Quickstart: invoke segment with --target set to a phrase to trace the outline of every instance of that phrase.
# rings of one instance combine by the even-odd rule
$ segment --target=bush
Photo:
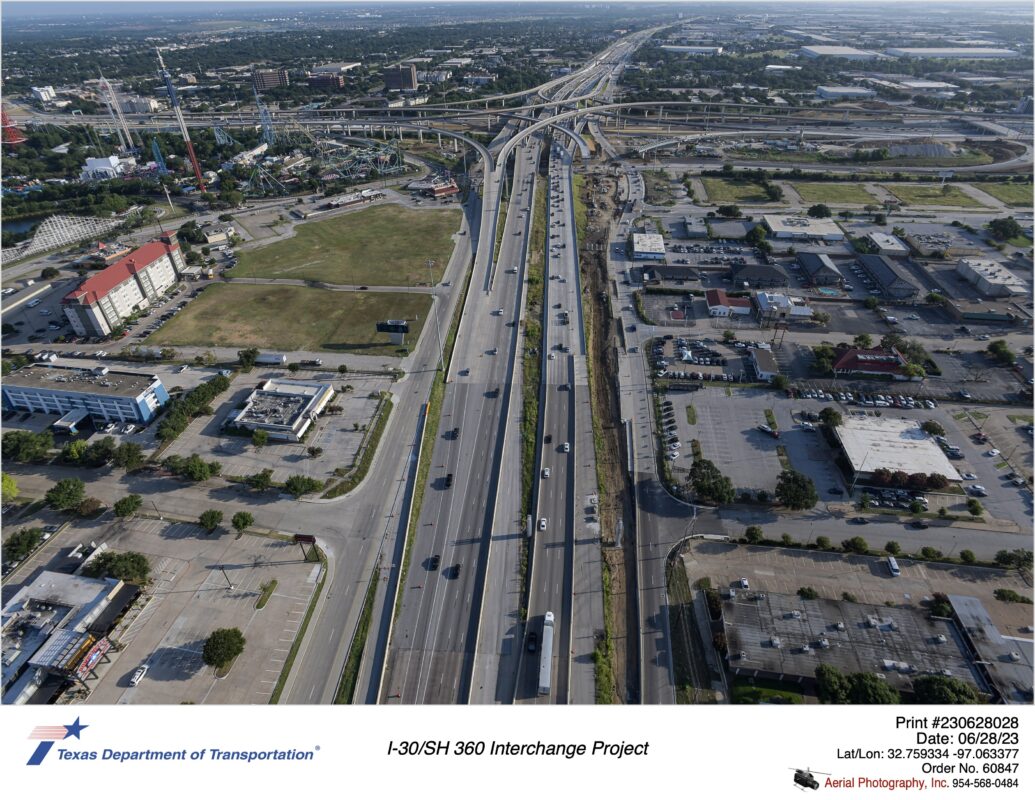
[[[941,424],[934,420],[926,420],[920,426],[923,431],[933,436],[945,436],[945,430]]]
[[[109,550],[101,553],[90,561],[83,569],[84,574],[96,578],[110,577],[139,585],[145,585],[148,579],[150,567],[148,560],[144,555],[133,552],[117,553]]]
[[[886,552],[893,556],[898,556],[901,552],[901,547],[899,543],[895,541],[888,541],[884,547],[885,552]]]
[[[983,511],[983,507],[977,499],[972,497],[967,500],[966,506],[968,511],[971,515],[976,517],[981,515]]]
[[[1011,589],[999,588],[994,591],[994,597],[1003,602],[1029,604],[1033,603],[1032,599],[1026,596],[1022,595]]]
[[[842,601],[852,603],[857,603],[858,601],[855,595],[847,591],[842,593]]]
[[[137,512],[142,505],[142,497],[137,494],[131,494],[115,502],[113,509],[116,516],[122,518],[131,516]]]
[[[868,542],[860,536],[856,536],[842,541],[842,548],[847,552],[863,555],[869,552]]]
[[[223,512],[218,510],[210,509],[203,512],[199,517],[199,524],[205,529],[207,533],[211,533],[215,531],[223,521]]]
[[[229,666],[237,656],[243,652],[246,642],[245,638],[240,630],[235,628],[217,629],[207,639],[204,646],[202,655],[204,663],[217,669]]]
[[[940,550],[931,546],[925,546],[921,548],[920,554],[924,559],[932,560],[941,558],[943,554]]]
[[[963,563],[968,564],[973,564],[977,561],[975,554],[970,549],[965,549],[960,552],[960,559]]]
[[[76,510],[78,515],[85,518],[93,517],[101,511],[103,507],[101,501],[93,497],[86,497],[81,501]]]
[[[797,592],[798,596],[805,600],[813,600],[818,599],[819,595],[818,591],[811,587],[800,587]]]
[[[830,550],[832,547],[832,542],[829,537],[825,536],[819,536],[816,540],[816,545],[818,549],[825,550]]]
[[[745,537],[748,542],[752,544],[759,544],[764,538],[762,527],[753,525],[746,528],[745,531]]]
[[[286,480],[284,484],[285,490],[292,494],[296,499],[306,494],[318,491],[323,488],[324,484],[318,480],[307,476],[299,475],[293,475]]]

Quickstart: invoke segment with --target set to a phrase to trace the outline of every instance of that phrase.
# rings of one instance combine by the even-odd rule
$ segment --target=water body
[[[7,233],[22,233],[31,230],[40,224],[48,215],[41,215],[9,220],[5,219],[0,222],[0,231]]]

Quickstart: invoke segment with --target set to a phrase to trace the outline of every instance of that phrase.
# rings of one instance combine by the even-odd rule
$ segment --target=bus
[[[552,667],[552,655],[554,628],[554,613],[547,611],[544,616],[538,687],[538,695],[548,695],[551,689]]]
[[[899,566],[896,559],[892,556],[888,556],[888,566],[890,574],[894,577],[898,577],[901,574]]]

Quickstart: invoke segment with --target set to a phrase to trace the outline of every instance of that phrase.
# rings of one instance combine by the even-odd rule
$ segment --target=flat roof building
[[[961,47],[914,48],[910,47],[902,48],[889,48],[885,51],[888,56],[908,58],[971,59],[1004,59],[1015,58],[1020,55],[1017,51],[1001,48]]]
[[[928,233],[909,231],[904,240],[922,257],[953,257],[977,254],[981,248],[960,236],[946,233]]]
[[[859,256],[858,260],[863,269],[877,285],[882,293],[890,298],[907,301],[915,299],[921,290],[903,266],[884,255],[877,255],[867,254]]]
[[[867,99],[876,97],[876,91],[864,87],[850,86],[817,86],[816,91],[816,96],[821,99],[841,100],[848,99]]]
[[[763,215],[763,222],[775,238],[782,239],[818,239],[824,241],[841,241],[845,239],[845,234],[837,224],[831,218],[817,218],[804,216],[784,215],[768,215]]]
[[[870,60],[878,58],[879,54],[875,52],[861,50],[851,47],[827,45],[810,45],[800,48],[800,53],[807,58],[819,58],[823,57],[838,58],[850,60]]]
[[[992,620],[981,600],[975,597],[949,594],[948,599],[951,604],[965,643],[973,654],[975,664],[993,691],[1003,703],[1031,705],[1033,698],[1033,641],[1030,637],[1004,636]]]
[[[312,67],[312,74],[323,74],[342,75],[352,70],[357,69],[361,66],[361,62],[333,62]]]
[[[763,291],[758,291],[755,295],[755,302],[758,309],[759,317],[764,321],[771,321],[791,319],[808,319],[812,317],[814,311],[802,298],[789,296],[781,293],[775,293]]]
[[[660,49],[670,52],[688,55],[720,55],[723,51],[723,47],[719,46],[702,46],[680,45],[661,45]]]
[[[1029,290],[1027,284],[1018,276],[999,262],[994,261],[962,258],[957,262],[956,273],[973,285],[983,294],[988,297],[1003,297],[1027,294]]]
[[[986,693],[988,689],[977,673],[957,627],[950,620],[931,618],[924,610],[910,606],[898,607],[824,599],[806,600],[790,594],[738,592],[722,604],[723,624],[731,673],[742,678],[769,679],[815,687],[815,669],[822,664],[834,667],[844,674],[879,673],[891,687],[906,694],[912,691],[912,678],[927,674],[950,675]]]
[[[950,481],[958,482],[963,479],[932,437],[923,431],[916,420],[847,415],[833,431],[842,451],[857,479],[866,482],[878,468],[910,475],[917,473],[941,475]]]
[[[637,260],[663,260],[665,257],[665,248],[663,238],[661,234],[653,233],[632,233],[633,247],[633,258]]]
[[[147,424],[170,399],[168,393],[159,377],[145,373],[110,370],[106,367],[87,369],[49,365],[29,365],[7,375],[0,390],[4,409],[64,415],[77,410],[86,410],[95,421],[99,420]]]
[[[687,216],[683,216],[683,220],[686,238],[694,239],[701,238],[708,238],[708,225],[704,219]]]
[[[227,424],[253,431],[265,430],[271,438],[292,441],[301,441],[305,433],[334,395],[332,384],[326,384],[276,379],[269,379],[249,395],[245,408],[228,419]]]
[[[909,255],[909,247],[897,237],[893,235],[880,232],[870,232],[866,236],[873,246],[877,248],[880,254],[891,256],[905,257]]]
[[[749,348],[748,353],[751,363],[759,379],[764,381],[771,382],[780,372],[778,363],[771,350],[759,348]]]
[[[410,63],[384,69],[382,72],[382,77],[387,91],[416,91],[418,85],[415,65]]]
[[[254,71],[252,77],[255,91],[260,92],[275,88],[286,87],[290,85],[289,75],[287,69],[260,69]]]

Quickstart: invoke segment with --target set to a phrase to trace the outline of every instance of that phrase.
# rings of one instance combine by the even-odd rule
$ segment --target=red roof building
[[[834,375],[844,377],[858,376],[863,377],[870,375],[883,377],[890,376],[898,380],[909,380],[906,370],[908,362],[896,348],[849,348],[841,350],[833,366]]]
[[[710,316],[723,317],[734,315],[747,315],[751,313],[752,307],[750,299],[742,297],[731,297],[722,289],[709,289],[704,293]]]

